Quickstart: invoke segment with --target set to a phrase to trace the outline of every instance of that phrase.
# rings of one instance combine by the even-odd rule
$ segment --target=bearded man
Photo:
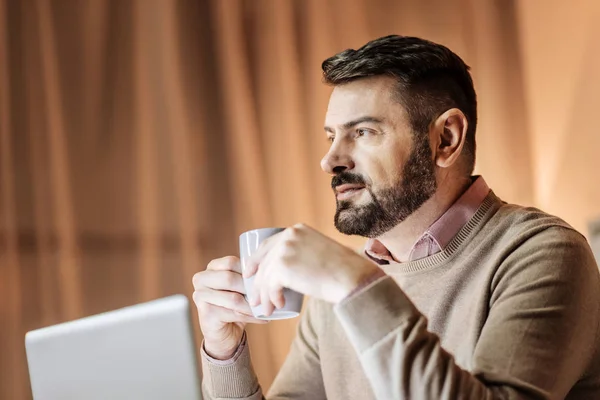
[[[289,288],[310,297],[288,356],[266,399],[408,399],[413,400],[466,399],[600,399],[600,282],[598,268],[585,238],[563,221],[539,210],[505,203],[494,194],[481,176],[474,176],[477,113],[476,96],[469,68],[461,58],[444,46],[414,37],[388,36],[371,41],[357,50],[348,49],[322,62],[325,82],[333,86],[325,121],[325,132],[332,145],[320,164],[331,177],[336,201],[335,227],[344,234],[368,237],[363,256],[300,223],[266,240],[244,275],[255,277],[250,306],[261,304],[267,315],[283,305],[282,288]],[[252,367],[244,324],[264,322],[253,318],[245,294],[239,261],[235,256],[212,260],[206,270],[195,275],[193,280],[202,333],[203,392],[206,399],[263,399],[263,394]]]

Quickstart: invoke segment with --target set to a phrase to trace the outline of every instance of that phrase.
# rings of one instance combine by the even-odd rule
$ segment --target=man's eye
[[[365,136],[369,134],[369,131],[366,129],[358,129],[357,132],[357,136],[360,137]]]
[[[331,143],[333,143],[333,142],[335,138],[336,137],[331,136],[326,138],[328,139],[327,140]]]

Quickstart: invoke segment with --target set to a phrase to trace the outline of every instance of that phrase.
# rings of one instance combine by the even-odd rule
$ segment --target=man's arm
[[[202,387],[203,399],[208,400],[215,399],[235,399],[258,400],[264,399],[255,373],[252,366],[245,332],[242,341],[239,347],[231,359],[222,361],[214,359],[208,355],[202,346],[201,353],[201,357],[203,376]]]
[[[490,311],[474,354],[474,370],[470,373],[457,366],[452,355],[442,348],[438,337],[427,330],[427,321],[390,277],[381,278],[335,307],[335,312],[358,355],[364,370],[378,399],[489,399],[562,399],[582,375],[595,349],[599,317],[598,299],[600,295],[598,270],[585,240],[576,232],[561,228],[550,228],[525,242],[505,260],[497,273],[492,292]]]
[[[317,400],[326,398],[324,390],[319,358],[317,332],[315,324],[318,323],[318,302],[309,299],[300,320],[298,330],[290,351],[271,388],[267,397],[270,400]],[[241,346],[231,360],[219,362],[210,358],[203,352],[202,357],[203,373],[203,389],[204,399],[236,399],[257,400],[264,399],[263,394],[252,366],[248,344],[244,338]]]

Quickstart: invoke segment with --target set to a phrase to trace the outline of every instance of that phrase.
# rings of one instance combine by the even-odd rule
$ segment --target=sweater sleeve
[[[318,339],[318,322],[321,320],[319,302],[313,299],[309,299],[298,328],[297,334],[293,342],[289,353],[284,363],[271,387],[267,397],[270,400],[322,400],[326,399],[319,354]]]
[[[224,361],[216,360],[208,355],[202,345],[201,352],[201,356],[203,376],[202,389],[203,399],[208,400],[215,399],[234,399],[257,400],[263,399],[262,393],[256,375],[252,366],[249,349],[245,332],[242,341],[242,342],[232,358]]]
[[[335,313],[358,355],[365,373],[377,398],[382,399],[466,400],[503,399],[562,399],[583,375],[595,350],[599,318],[600,287],[598,270],[585,239],[576,232],[562,228],[549,228],[524,242],[501,263],[492,282],[489,313],[473,356],[473,367],[471,371],[461,369],[450,354],[442,348],[438,337],[427,330],[427,322],[392,278],[384,276],[335,307]]]
[[[271,387],[267,399],[272,400],[317,400],[326,398],[320,366],[317,336],[315,325],[318,308],[317,302],[309,299],[300,320],[296,336],[292,344],[291,350]],[[230,360],[223,362],[214,361],[204,352],[202,352],[203,386],[203,395],[205,400],[230,399],[258,400],[265,399],[252,365],[250,355],[248,341],[243,342],[235,356]]]

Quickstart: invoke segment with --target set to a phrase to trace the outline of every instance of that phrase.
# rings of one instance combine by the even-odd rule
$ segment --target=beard
[[[437,188],[434,165],[427,135],[423,135],[419,140],[415,141],[415,145],[407,161],[403,167],[399,182],[392,187],[381,190],[376,193],[366,185],[365,181],[361,176],[347,172],[342,172],[332,178],[332,188],[347,183],[364,185],[372,200],[366,204],[356,205],[347,200],[337,201],[334,222],[336,229],[346,235],[357,235],[370,238],[376,238],[387,232],[400,223],[417,210],[429,199],[433,196]]]

